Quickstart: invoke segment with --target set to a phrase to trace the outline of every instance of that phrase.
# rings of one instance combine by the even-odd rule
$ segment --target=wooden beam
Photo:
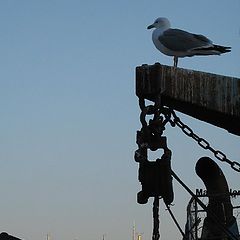
[[[136,67],[136,95],[147,99],[153,101],[160,92],[161,94],[163,104],[181,112],[203,121],[207,122],[219,127],[223,128],[236,135],[240,135],[240,79],[236,78],[209,73],[178,68],[174,69],[173,67],[161,65],[157,63],[153,65],[144,65]]]

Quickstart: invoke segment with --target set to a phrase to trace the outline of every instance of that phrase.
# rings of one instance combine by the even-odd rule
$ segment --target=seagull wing
[[[178,29],[169,29],[163,32],[163,33],[158,39],[165,47],[173,51],[181,52],[185,52],[200,48],[208,47],[212,46],[212,42],[206,37],[202,35],[194,34]]]

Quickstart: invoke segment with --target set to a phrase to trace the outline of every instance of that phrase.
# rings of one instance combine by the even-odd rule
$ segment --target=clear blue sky
[[[138,232],[143,233],[144,240],[151,240],[152,224],[151,204],[141,206],[136,203],[136,193],[141,189],[137,179],[138,164],[132,159],[136,148],[135,139],[136,130],[140,128],[138,102],[135,93],[135,67],[144,63],[151,64],[158,62],[172,66],[172,58],[163,55],[156,50],[151,41],[151,32],[146,29],[158,16],[169,17],[173,27],[182,28],[189,31],[206,35],[216,43],[232,47],[232,53],[221,56],[201,57],[180,59],[179,66],[187,68],[231,76],[240,77],[240,0],[185,1],[171,0],[136,1],[52,0],[1,0],[0,5],[0,142],[0,188],[1,192],[0,211],[0,231],[5,231],[27,240],[43,240],[49,232],[54,240],[100,240],[104,233],[107,240],[131,240],[131,229],[134,220]],[[180,130],[168,127],[167,132],[169,145],[173,152],[172,167],[192,189],[204,186],[194,172],[195,163],[199,157],[210,154],[198,147],[196,143],[184,136]],[[217,148],[225,152],[229,158],[239,161],[240,142],[238,137],[220,129],[180,114],[182,120],[188,124],[199,134],[207,139]],[[186,215],[185,210],[189,197],[174,181],[175,197],[173,210],[184,227]],[[181,238],[162,205],[161,216],[162,240],[177,239]],[[231,170],[226,164],[219,163],[225,173],[232,187],[238,189],[239,175]]]

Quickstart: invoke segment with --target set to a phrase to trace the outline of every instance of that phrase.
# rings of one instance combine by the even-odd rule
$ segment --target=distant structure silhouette
[[[12,236],[5,232],[2,232],[0,235],[0,240],[23,240],[16,237]]]

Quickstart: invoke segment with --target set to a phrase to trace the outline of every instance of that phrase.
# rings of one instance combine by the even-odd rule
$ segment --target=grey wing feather
[[[158,38],[159,40],[165,47],[174,51],[188,51],[197,48],[211,45],[211,41],[209,39],[202,35],[193,34],[179,29],[168,29]]]
[[[200,40],[201,41],[205,42],[206,43],[212,44],[212,41],[203,35],[197,34],[193,34],[195,38]]]

